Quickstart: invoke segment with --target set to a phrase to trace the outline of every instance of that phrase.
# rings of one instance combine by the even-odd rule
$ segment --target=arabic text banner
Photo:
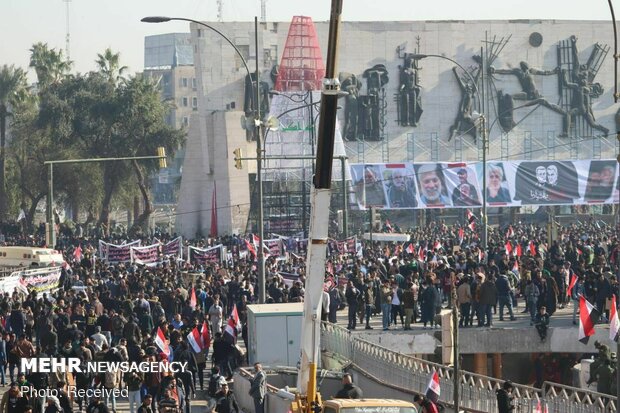
[[[463,208],[476,208],[482,206],[483,190],[486,191],[487,206],[562,205],[607,204],[618,202],[619,192],[618,164],[616,160],[543,161],[508,161],[486,162],[486,188],[483,188],[483,166],[481,162],[440,163],[357,164],[350,165],[355,202],[361,210],[372,207],[388,209]]]

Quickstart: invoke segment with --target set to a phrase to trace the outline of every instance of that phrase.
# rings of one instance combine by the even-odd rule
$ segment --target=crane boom
[[[328,234],[332,167],[337,111],[337,103],[340,86],[336,74],[336,67],[341,13],[343,0],[332,0],[331,5],[325,78],[323,79],[316,161],[316,171],[311,189],[310,200],[311,211],[310,216],[309,238],[306,268],[306,284],[301,339],[301,360],[297,383],[297,387],[305,401],[305,409],[308,413],[317,399],[315,380],[319,352],[320,332],[320,317],[325,271],[325,264]]]

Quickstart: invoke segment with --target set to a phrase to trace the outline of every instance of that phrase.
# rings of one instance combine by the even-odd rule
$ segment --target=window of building
[[[192,79],[192,87],[195,91],[197,87],[197,82],[195,77],[193,78]]]
[[[202,29],[197,29],[197,37],[203,37],[203,33]]]
[[[182,97],[182,105],[183,107],[187,107],[188,105],[188,98],[186,97]]]
[[[181,77],[181,82],[180,82],[182,87],[188,87],[188,78],[183,77],[182,79]]]
[[[192,108],[196,109],[198,106],[198,102],[197,97],[192,97]]]
[[[183,117],[182,122],[185,127],[189,126],[189,117]]]

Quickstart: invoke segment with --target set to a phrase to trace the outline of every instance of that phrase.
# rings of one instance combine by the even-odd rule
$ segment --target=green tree
[[[120,66],[120,53],[113,53],[111,49],[107,48],[102,55],[98,53],[96,63],[98,68],[98,72],[108,79],[108,81],[114,84],[119,83],[123,79],[123,75],[129,67],[125,66]]]
[[[126,144],[125,151],[129,156],[146,156],[156,154],[156,147],[164,147],[167,154],[173,155],[183,142],[186,134],[181,130],[175,129],[165,124],[164,118],[169,109],[167,101],[162,103],[156,83],[146,77],[133,77],[122,85],[119,92],[119,102],[122,109],[118,125],[118,130]],[[148,224],[150,215],[154,212],[147,177],[158,169],[158,161],[146,162],[131,161],[145,209],[134,224],[134,228],[145,230]]]
[[[7,119],[13,115],[13,110],[21,104],[26,98],[27,93],[26,72],[19,67],[3,65],[0,69],[0,221],[6,220],[7,216],[8,196],[6,184],[6,145]]]
[[[72,62],[64,58],[62,50],[50,49],[46,43],[38,42],[30,50],[31,54],[30,61],[30,67],[34,68],[37,78],[39,91],[43,92],[50,86],[58,83],[67,76],[72,66]]]

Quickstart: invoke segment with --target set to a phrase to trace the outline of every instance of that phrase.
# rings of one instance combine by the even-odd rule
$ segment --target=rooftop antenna
[[[219,22],[223,22],[223,0],[217,0],[217,21]]]
[[[66,5],[66,42],[65,49],[68,62],[70,59],[70,4],[72,0],[62,0]]]
[[[267,22],[266,11],[266,4],[267,0],[261,0],[261,21],[262,23],[266,23]]]

